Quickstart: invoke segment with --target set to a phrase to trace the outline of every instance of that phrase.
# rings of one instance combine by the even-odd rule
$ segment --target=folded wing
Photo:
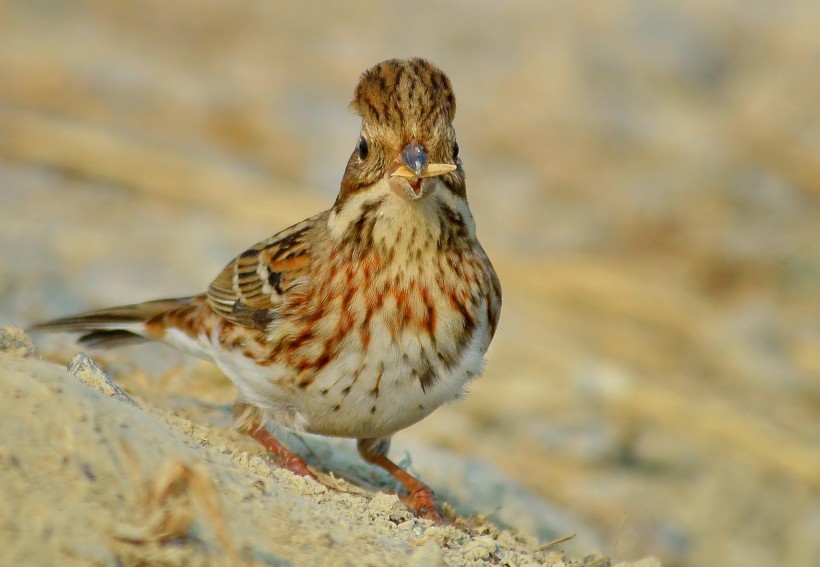
[[[311,261],[310,238],[317,225],[329,214],[324,212],[299,223],[248,249],[228,264],[208,288],[207,297],[213,311],[230,322],[250,328],[266,329],[275,318],[277,309],[288,295],[297,291],[300,285],[305,285],[308,280]]]

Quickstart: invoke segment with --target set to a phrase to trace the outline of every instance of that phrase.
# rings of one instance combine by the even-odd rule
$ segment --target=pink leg
[[[358,443],[359,452],[365,460],[383,468],[398,480],[408,492],[407,497],[401,497],[402,501],[418,516],[431,520],[437,523],[445,523],[437,508],[434,493],[431,488],[402,469],[385,456],[390,441],[360,439]]]
[[[248,426],[248,434],[256,440],[268,451],[278,458],[281,466],[299,476],[308,477],[317,479],[309,470],[305,461],[298,455],[294,453],[282,444],[272,435],[258,423],[254,422]]]

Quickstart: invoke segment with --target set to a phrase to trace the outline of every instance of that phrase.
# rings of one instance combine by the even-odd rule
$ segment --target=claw
[[[405,505],[412,509],[416,516],[431,520],[436,523],[441,524],[446,523],[436,505],[434,493],[430,487],[424,484],[421,484],[406,497],[402,498]]]

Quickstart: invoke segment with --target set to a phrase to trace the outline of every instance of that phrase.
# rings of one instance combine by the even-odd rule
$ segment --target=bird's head
[[[456,104],[450,81],[442,71],[424,59],[414,58],[406,60],[393,59],[379,63],[363,73],[356,88],[351,106],[362,118],[362,129],[354,150],[347,164],[336,206],[341,207],[348,198],[379,183],[408,202],[419,202],[438,190],[448,190],[461,197],[465,196],[464,173],[458,155],[458,145],[452,122],[455,116]]]

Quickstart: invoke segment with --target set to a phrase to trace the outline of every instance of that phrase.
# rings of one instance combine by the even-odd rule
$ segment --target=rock
[[[129,404],[135,407],[140,407],[138,403],[119,386],[84,353],[78,353],[69,363],[67,368],[69,373],[79,378],[82,382],[118,400]]]
[[[33,343],[23,330],[13,326],[7,326],[0,330],[0,352],[5,352],[14,356],[25,357],[33,355],[36,350]]]

